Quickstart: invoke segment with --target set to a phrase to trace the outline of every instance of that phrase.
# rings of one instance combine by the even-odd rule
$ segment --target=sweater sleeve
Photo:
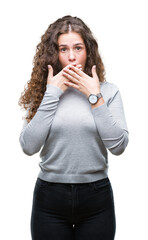
[[[92,109],[93,116],[99,133],[102,140],[106,148],[110,150],[111,153],[115,155],[119,155],[123,153],[128,143],[128,131],[126,122],[125,117],[122,100],[121,97],[119,90],[117,90],[110,99],[110,101],[96,108]]]
[[[29,123],[28,124],[26,120],[24,123],[23,128],[21,132],[19,140],[22,148],[23,152],[28,155],[32,155],[38,152],[44,144],[48,134],[55,114],[58,104],[60,96],[63,94],[63,91],[59,88],[55,86],[47,84],[46,89],[44,96],[40,105],[35,115]]]

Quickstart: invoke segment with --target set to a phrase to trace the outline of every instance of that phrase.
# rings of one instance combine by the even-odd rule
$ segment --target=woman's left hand
[[[71,82],[65,81],[64,84],[70,87],[72,87],[78,90],[84,94],[88,97],[91,94],[96,94],[100,93],[100,86],[99,79],[96,72],[96,66],[93,66],[92,69],[92,77],[89,76],[82,71],[76,67],[70,65],[68,69],[63,69],[63,75]]]

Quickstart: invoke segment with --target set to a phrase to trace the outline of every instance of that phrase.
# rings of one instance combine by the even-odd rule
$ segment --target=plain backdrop
[[[91,29],[98,42],[100,52],[106,68],[106,77],[107,81],[116,84],[120,90],[122,96],[129,132],[129,144],[125,152],[119,157],[109,154],[109,177],[113,187],[115,202],[117,226],[116,235],[116,240],[148,240],[147,224],[148,208],[148,159],[147,155],[148,143],[147,139],[148,131],[147,103],[148,79],[148,13],[147,1],[141,0],[112,0],[82,1],[78,0],[70,1],[33,0],[27,1],[7,0],[0,3],[0,88],[1,86],[0,97],[1,122],[0,126],[1,142],[0,155],[1,153],[0,163],[0,239],[7,240],[13,239],[18,240],[30,240],[30,219],[34,186],[39,170],[38,162],[40,162],[39,153],[29,157],[22,152],[18,139],[22,128],[23,122],[22,118],[25,113],[18,105],[18,100],[25,85],[30,78],[33,66],[32,63],[36,47],[45,31],[50,24],[58,18],[68,14],[80,17]]]

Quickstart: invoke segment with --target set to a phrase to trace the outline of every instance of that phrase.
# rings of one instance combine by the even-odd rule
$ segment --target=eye
[[[79,51],[83,48],[81,46],[77,46],[76,49],[78,51]]]
[[[60,52],[66,52],[67,48],[63,47],[64,48],[60,48]]]

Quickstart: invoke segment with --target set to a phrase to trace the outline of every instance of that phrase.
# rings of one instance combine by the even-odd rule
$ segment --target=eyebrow
[[[85,45],[82,43],[78,43],[74,44],[74,46],[81,45]],[[60,45],[59,46],[59,47],[68,46],[67,44],[62,44]]]

